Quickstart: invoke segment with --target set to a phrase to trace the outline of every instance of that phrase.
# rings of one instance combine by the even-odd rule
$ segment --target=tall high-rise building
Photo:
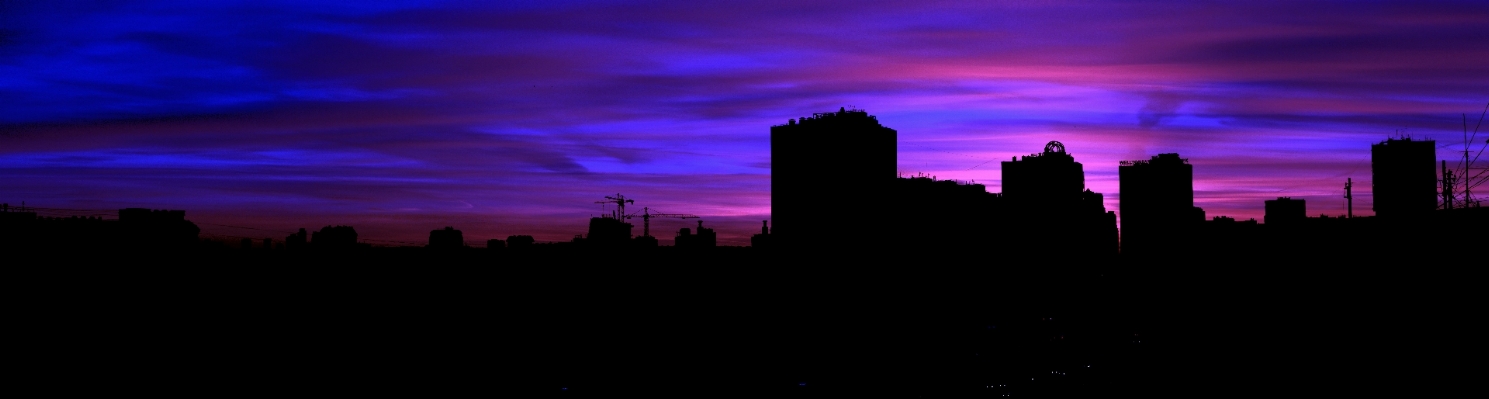
[[[1117,232],[1114,213],[1105,210],[1102,194],[1085,189],[1083,166],[1067,153],[1063,144],[1057,141],[1050,141],[1042,152],[1002,162],[1002,195],[1010,208],[1010,220],[1018,225],[1020,237],[1010,240],[1018,243],[1019,248],[1041,254],[1056,253],[1087,256],[1108,256],[1117,253]]]
[[[1203,210],[1194,206],[1193,167],[1176,153],[1154,155],[1150,160],[1122,161],[1119,166],[1120,199],[1119,203],[1122,249],[1124,254],[1141,256],[1160,255],[1182,247],[1195,225],[1205,220]]]
[[[1372,189],[1375,215],[1385,218],[1400,218],[1429,213],[1437,208],[1438,182],[1435,167],[1435,142],[1431,140],[1414,141],[1409,138],[1397,139],[1389,139],[1371,146],[1372,164]]]
[[[881,193],[893,182],[897,156],[897,132],[880,124],[878,120],[864,111],[841,109],[837,112],[817,113],[771,127],[771,219],[773,244],[787,250],[804,245],[809,235],[817,246],[838,246],[867,241],[859,237],[847,237],[840,233],[867,234],[872,231],[875,211],[884,207],[870,198]]]

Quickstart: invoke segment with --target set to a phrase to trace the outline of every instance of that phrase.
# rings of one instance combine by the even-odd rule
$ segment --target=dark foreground
[[[1476,380],[1484,349],[1474,331],[1483,314],[1483,280],[1462,266],[1361,259],[1233,266],[1235,260],[1165,264],[1114,260],[1068,261],[875,256],[819,258],[760,254],[741,249],[703,253],[656,252],[647,256],[503,255],[371,249],[348,254],[217,251],[165,257],[140,254],[61,254],[47,261],[13,261],[5,266],[11,378],[29,391],[69,396],[102,392],[175,396],[238,394],[296,394],[493,395],[513,397],[950,397],[1201,397],[1236,394],[1370,395],[1454,393]]]

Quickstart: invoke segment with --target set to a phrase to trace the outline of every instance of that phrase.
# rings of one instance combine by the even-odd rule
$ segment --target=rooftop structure
[[[1012,160],[1002,162],[1002,194],[1011,200],[1039,205],[1043,207],[1072,208],[1073,204],[1081,200],[1082,192],[1085,188],[1083,166],[1065,151],[1063,144],[1057,141],[1050,141],[1041,153],[1024,156],[1021,160],[1016,157]]]

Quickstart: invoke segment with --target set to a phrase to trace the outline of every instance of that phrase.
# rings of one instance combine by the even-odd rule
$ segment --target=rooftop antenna
[[[1459,199],[1460,207],[1475,207],[1480,206],[1480,202],[1471,195],[1473,189],[1489,181],[1489,167],[1476,167],[1477,161],[1482,154],[1486,146],[1489,146],[1489,140],[1485,140],[1476,153],[1470,147],[1477,139],[1477,133],[1480,129],[1485,116],[1489,111],[1489,102],[1485,107],[1471,132],[1468,128],[1466,114],[1462,114],[1462,120],[1464,144],[1463,155],[1452,170],[1446,169],[1444,159],[1443,166],[1443,205],[1445,209],[1451,209],[1453,200]]]

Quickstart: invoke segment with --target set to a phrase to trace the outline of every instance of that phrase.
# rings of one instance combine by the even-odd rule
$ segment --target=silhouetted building
[[[98,217],[53,217],[37,216],[24,233],[31,243],[40,247],[63,248],[85,246],[118,246],[122,249],[158,250],[178,244],[187,244],[179,240],[168,240],[168,231],[145,229],[135,225],[127,232],[117,222],[107,222]]]
[[[675,247],[696,248],[709,248],[716,247],[717,243],[716,234],[714,230],[710,228],[706,228],[702,226],[702,221],[698,221],[697,234],[692,234],[689,228],[681,228],[675,240]]]
[[[1079,217],[1071,227],[1080,229],[1074,236],[1081,240],[1079,250],[1086,251],[1085,255],[1098,256],[1117,255],[1120,249],[1119,231],[1117,225],[1117,217],[1115,211],[1109,211],[1105,208],[1103,195],[1087,189],[1082,192],[1082,200],[1076,209],[1072,210]]]
[[[502,240],[498,239],[488,239],[485,247],[489,250],[500,250],[506,248],[506,242]]]
[[[351,226],[328,226],[323,227],[320,231],[312,232],[310,242],[316,249],[340,249],[353,248],[358,247],[357,234]]]
[[[767,221],[762,221],[762,228],[760,233],[756,234],[751,237],[751,246],[758,249],[766,249],[771,248],[770,239],[770,229]]]
[[[184,210],[155,210],[144,208],[126,208],[119,210],[118,214],[120,223],[168,223],[182,221],[184,220]]]
[[[1267,250],[1262,240],[1261,225],[1254,219],[1239,221],[1227,216],[1215,216],[1209,220],[1200,222],[1185,234],[1190,239],[1185,244],[1189,246],[1182,249],[1189,255],[1214,257],[1219,254],[1230,254],[1230,256],[1253,256],[1254,252]]]
[[[882,219],[886,228],[876,228],[867,232],[847,232],[824,229],[821,234],[861,233],[872,237],[872,233],[882,231],[892,233],[872,251],[892,250],[924,256],[955,251],[976,251],[982,253],[1000,253],[1012,247],[1005,237],[1018,226],[1009,219],[1005,200],[1001,195],[988,192],[983,184],[966,184],[949,180],[938,180],[923,176],[894,179],[886,195],[874,201],[893,205],[904,212],[896,212]]]
[[[1299,199],[1292,199],[1289,197],[1280,197],[1275,200],[1265,200],[1265,208],[1264,223],[1268,225],[1290,225],[1303,222],[1307,219],[1305,200]]]
[[[7,247],[38,249],[56,249],[88,247],[102,249],[132,251],[173,251],[197,245],[200,228],[184,218],[184,210],[153,210],[142,208],[128,208],[119,210],[119,220],[105,220],[101,217],[83,216],[57,217],[39,216],[33,211],[23,207],[18,209],[0,203],[0,246]]]
[[[1409,138],[1397,139],[1389,139],[1371,146],[1373,208],[1377,216],[1387,218],[1421,217],[1437,208],[1437,178],[1434,140],[1414,141]]]
[[[454,229],[448,226],[441,230],[432,230],[430,233],[428,247],[442,249],[465,248],[462,231]]]
[[[29,236],[33,234],[38,216],[35,212],[29,212],[19,208],[13,208],[6,204],[0,204],[0,248],[13,247],[21,248],[30,243]]]
[[[711,228],[706,228],[702,226],[703,222],[698,220],[697,234],[698,244],[702,247],[710,248],[717,246],[717,238],[715,230]]]
[[[1016,157],[1012,160],[1002,162],[1002,195],[1022,207],[1073,210],[1082,199],[1081,194],[1084,187],[1083,166],[1065,151],[1063,144],[1057,141],[1051,141],[1045,147],[1042,153],[1024,156],[1022,160]]]
[[[1002,162],[1003,196],[1010,208],[1011,220],[1019,226],[1017,235],[1009,237],[1014,245],[1011,249],[1023,252],[1028,255],[1055,253],[1092,256],[1116,255],[1118,239],[1114,213],[1105,210],[1103,195],[1085,189],[1083,166],[1067,153],[1063,144],[1057,141],[1050,141],[1042,152]]]
[[[18,223],[24,221],[34,220],[36,217],[36,212],[29,212],[22,209],[9,207],[8,203],[0,204],[0,223]]]
[[[873,231],[875,225],[871,218],[864,217],[880,205],[869,201],[854,200],[844,201],[845,197],[872,195],[887,188],[897,167],[897,132],[880,124],[876,118],[861,110],[848,110],[840,108],[838,112],[816,113],[809,117],[789,120],[787,124],[771,126],[771,217],[776,223],[774,235],[778,245],[788,249],[804,248],[811,231],[822,227],[863,234]],[[812,237],[812,246],[829,248],[872,244],[863,236],[834,235],[826,237]]]
[[[588,245],[598,247],[620,247],[629,245],[632,240],[633,225],[620,219],[611,217],[591,217],[589,223],[588,234],[583,241]]]
[[[295,250],[304,248],[308,242],[308,234],[305,228],[300,228],[298,232],[287,236],[285,240],[285,247],[289,250]]]
[[[1188,235],[1204,218],[1204,211],[1194,206],[1193,169],[1187,159],[1183,159],[1176,153],[1154,155],[1150,160],[1122,161],[1119,166],[1120,208],[1122,253],[1130,255],[1141,255],[1170,254],[1187,247]]]
[[[136,248],[167,247],[180,247],[189,246],[197,243],[200,230],[196,225],[184,218],[184,210],[154,210],[143,208],[127,208],[119,210],[120,239],[128,246]]]
[[[535,241],[533,237],[529,235],[513,235],[508,237],[506,241],[508,248],[515,249],[524,249],[532,247]]]
[[[893,180],[885,195],[873,197],[872,203],[888,204],[905,211],[888,213],[886,222],[867,230],[870,234],[881,231],[894,233],[890,244],[870,249],[877,251],[893,250],[914,252],[924,257],[970,250],[995,254],[1005,262],[1001,269],[1024,269],[1033,264],[1020,261],[1045,259],[1054,254],[1066,259],[1111,256],[1118,252],[1116,214],[1105,209],[1102,195],[1084,188],[1083,166],[1066,152],[1062,143],[1052,141],[1046,145],[1043,152],[1002,162],[1005,193],[989,193],[984,185],[917,176]]]

